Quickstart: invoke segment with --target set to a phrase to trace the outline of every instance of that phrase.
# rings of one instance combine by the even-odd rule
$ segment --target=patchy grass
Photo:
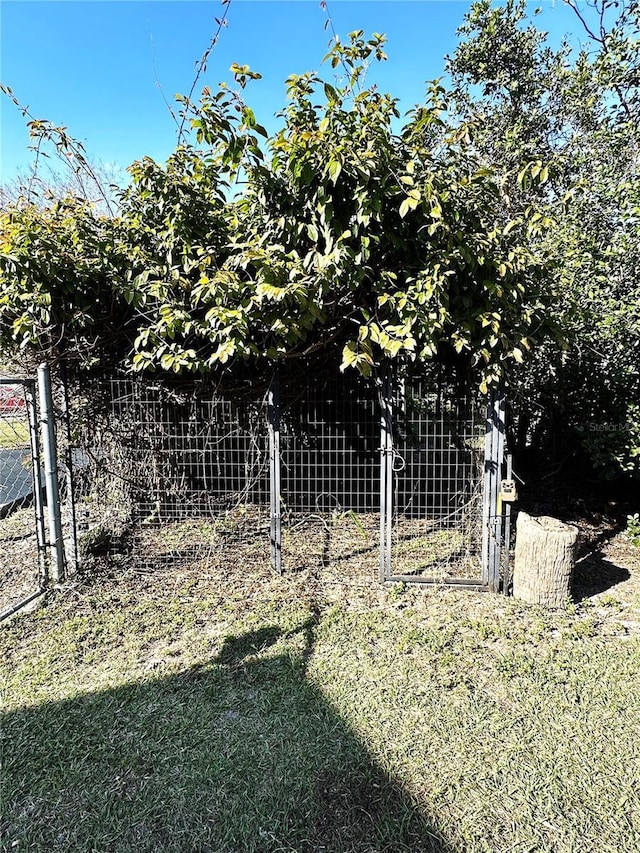
[[[26,447],[30,445],[29,425],[23,418],[13,418],[2,417],[0,420],[0,450],[5,450]]]
[[[0,614],[38,590],[41,585],[38,551],[35,530],[35,517],[33,507],[29,506],[18,510],[0,519]]]
[[[616,541],[608,558],[627,565],[628,580],[557,614],[497,596],[367,582],[325,580],[317,567],[276,578],[260,559],[194,563],[172,571],[104,577],[53,593],[39,610],[11,619],[0,634],[4,705],[3,842],[7,850],[123,853],[213,851],[224,853],[431,851],[438,853],[635,853],[640,847],[640,592],[632,545]]]
[[[33,507],[27,506],[13,512],[0,520],[0,547],[2,547],[2,543],[8,543],[17,539],[21,539],[30,534],[35,527],[34,512]]]

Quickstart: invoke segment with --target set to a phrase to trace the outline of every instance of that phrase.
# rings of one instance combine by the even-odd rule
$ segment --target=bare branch
[[[174,110],[166,97],[160,81],[156,66],[155,53],[153,34],[150,31],[150,37],[152,56],[152,66],[154,74],[156,87],[157,87],[168,111],[176,125],[179,126],[179,122]]]
[[[577,6],[577,0],[565,0],[566,4],[572,9],[582,24],[587,35],[595,42],[600,45],[601,49],[602,55],[608,57],[611,55],[608,38],[609,34],[606,29],[604,22],[604,16],[608,5],[603,1],[600,7],[596,1],[592,4],[594,9],[598,12],[598,27],[600,35],[596,35]],[[621,107],[624,112],[626,117],[630,123],[633,119],[632,112],[626,97],[622,89],[619,84],[613,83],[612,87],[617,96]]]
[[[579,9],[576,0],[565,0],[566,4],[572,9],[582,24],[585,31],[592,40],[604,46],[604,37],[602,33],[602,19],[603,9],[600,17],[600,25],[601,37],[597,36],[587,22],[585,18]],[[595,2],[593,8],[597,8]]]
[[[35,119],[28,107],[22,104],[8,86],[0,85],[0,91],[11,100],[20,111],[24,117],[28,119],[27,126],[32,139],[37,140],[33,147],[36,156],[27,191],[28,200],[31,200],[34,184],[37,179],[37,169],[41,157],[47,155],[41,150],[43,141],[51,142],[55,147],[60,159],[75,175],[82,187],[82,173],[89,177],[100,196],[110,216],[115,215],[111,200],[108,196],[98,175],[88,160],[83,144],[69,135],[65,126],[55,126],[51,121]]]
[[[196,73],[185,102],[185,107],[178,130],[177,139],[177,144],[179,145],[183,142],[188,107],[192,102],[192,97],[201,75],[206,71],[209,56],[216,45],[223,28],[228,26],[228,12],[231,4],[231,0],[221,0],[223,7],[223,13],[221,17],[215,19],[218,26],[208,46],[197,64]]]

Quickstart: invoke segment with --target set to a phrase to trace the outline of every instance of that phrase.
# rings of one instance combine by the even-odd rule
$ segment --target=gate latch
[[[502,479],[500,486],[499,498],[504,502],[512,502],[516,501],[518,497],[517,493],[516,484],[514,479]]]

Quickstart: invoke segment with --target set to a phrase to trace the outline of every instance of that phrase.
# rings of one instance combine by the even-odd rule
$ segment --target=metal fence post
[[[391,573],[392,554],[391,550],[392,538],[393,475],[393,418],[389,371],[385,370],[382,380],[380,394],[381,435],[380,458],[380,551],[379,578],[382,583],[388,578]]]
[[[501,564],[501,555],[503,543],[503,520],[500,497],[502,473],[505,450],[505,395],[504,386],[501,384],[497,391],[494,405],[495,417],[495,452],[494,479],[492,485],[492,498],[495,516],[493,547],[494,551],[493,558],[493,571],[490,580],[490,589],[495,592],[500,591],[502,577]]]
[[[511,502],[507,501],[504,507],[504,529],[502,561],[503,563],[503,578],[502,582],[503,586],[503,593],[509,594],[510,572],[510,555],[511,533]],[[513,475],[512,453],[506,454],[506,479],[511,482]]]
[[[504,452],[505,419],[504,390],[501,385],[488,399],[487,406],[485,449],[485,466],[483,508],[483,581],[492,592],[497,592],[500,586],[501,550],[501,517],[498,513],[498,500]]]
[[[71,432],[70,409],[66,366],[63,362],[60,366],[60,379],[62,387],[62,422],[65,434],[65,472],[67,515],[69,530],[69,553],[66,558],[72,565],[73,571],[77,572],[78,565],[77,523],[76,514],[73,449],[71,443]]]
[[[65,559],[61,520],[56,447],[55,424],[51,386],[50,372],[47,364],[41,364],[38,369],[38,386],[40,399],[45,481],[49,527],[50,544],[52,560],[53,579],[56,583],[63,582],[65,574]]]
[[[268,395],[269,449],[270,475],[270,540],[271,562],[272,568],[280,574],[282,570],[281,507],[281,478],[280,455],[280,409],[279,376],[277,368],[271,380]]]

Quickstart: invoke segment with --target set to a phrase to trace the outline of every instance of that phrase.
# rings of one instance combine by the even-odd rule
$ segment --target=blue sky
[[[161,94],[172,104],[176,92],[188,93],[195,74],[195,65],[209,41],[224,10],[219,0],[109,0],[47,0],[0,0],[0,79],[36,117],[67,126],[71,135],[83,141],[91,159],[122,169],[145,154],[163,161],[175,146],[176,128]],[[227,22],[198,87],[232,79],[228,70],[231,63],[248,64],[264,78],[250,86],[245,98],[268,129],[275,126],[274,114],[285,105],[285,80],[290,74],[319,69],[331,33],[324,28],[326,16],[318,0],[231,0]],[[443,74],[445,55],[456,48],[456,32],[470,3],[454,0],[328,0],[329,10],[336,30],[343,38],[354,28],[388,35],[388,61],[372,70],[368,78],[401,100],[401,107],[407,110],[422,99],[425,81]],[[5,97],[0,98],[0,181],[11,180],[31,159],[23,117]],[[537,23],[552,34],[554,42],[576,30],[574,14],[560,2],[538,2],[543,11]]]

